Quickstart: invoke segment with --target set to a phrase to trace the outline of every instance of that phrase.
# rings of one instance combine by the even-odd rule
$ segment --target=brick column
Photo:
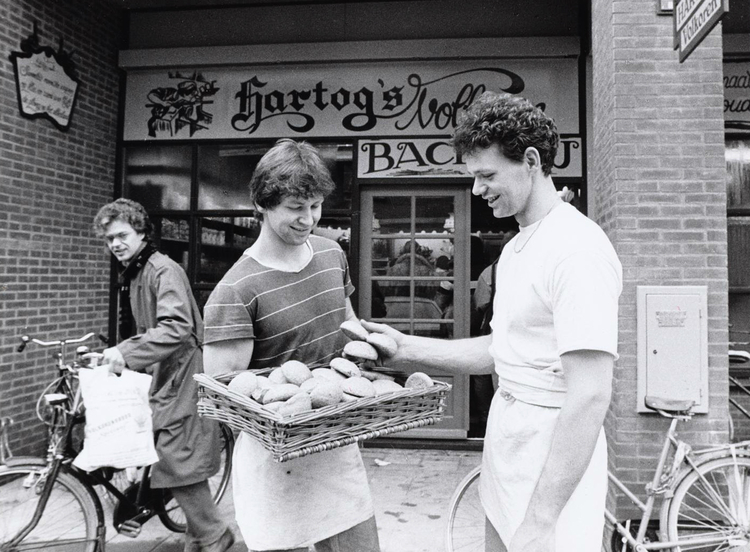
[[[680,432],[691,443],[717,442],[727,439],[727,323],[727,254],[721,26],[717,26],[683,65],[672,47],[672,17],[656,15],[656,0],[597,0],[592,2],[593,134],[590,140],[589,215],[606,230],[623,264],[624,287],[620,302],[619,335],[620,360],[616,363],[613,402],[607,421],[611,469],[640,496],[652,473],[668,422],[658,416],[636,414],[636,290],[639,285],[708,285],[709,376],[709,414],[698,416]],[[621,519],[636,516],[625,497],[617,498],[616,515]]]

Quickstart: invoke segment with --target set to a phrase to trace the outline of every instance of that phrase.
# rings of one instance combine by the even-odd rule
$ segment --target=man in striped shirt
[[[337,243],[311,234],[320,219],[323,200],[335,189],[328,170],[316,149],[306,143],[282,139],[259,161],[251,181],[252,198],[263,220],[259,237],[222,279],[205,305],[205,372],[212,375],[238,370],[274,367],[294,358],[309,365],[324,364],[341,353],[346,340],[339,328],[344,319],[357,319],[348,297],[354,292],[345,255]],[[237,441],[233,461],[233,487],[236,519],[250,551],[305,551],[314,544],[316,552],[380,552],[367,476],[356,444],[281,463],[275,462],[270,453],[249,435],[242,433]]]

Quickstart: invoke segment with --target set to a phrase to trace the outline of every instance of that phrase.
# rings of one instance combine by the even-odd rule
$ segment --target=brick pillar
[[[620,360],[616,363],[613,402],[607,421],[611,469],[640,496],[651,477],[668,422],[658,416],[636,414],[636,371],[637,365],[636,290],[639,285],[708,285],[709,393],[709,415],[700,415],[682,428],[681,435],[692,443],[718,442],[727,439],[727,342],[728,334],[726,201],[724,147],[721,25],[717,26],[682,65],[672,47],[672,17],[656,15],[656,0],[597,0],[592,2],[593,134],[590,141],[589,214],[608,234],[623,264],[624,287],[620,302],[619,335]],[[611,505],[620,519],[635,517],[636,511],[625,498],[612,496]]]

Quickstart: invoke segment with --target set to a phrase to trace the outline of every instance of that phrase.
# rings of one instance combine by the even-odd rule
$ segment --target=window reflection
[[[271,145],[267,146],[236,147],[222,146],[203,146],[199,147],[198,202],[199,210],[252,209],[249,184],[256,164]]]
[[[150,145],[128,147],[125,152],[125,184],[126,196],[140,203],[148,210],[187,210],[190,204],[191,166],[191,147],[159,146]]]
[[[740,140],[727,140],[725,152],[726,165],[727,197],[728,206],[730,207],[750,205],[750,139]]]

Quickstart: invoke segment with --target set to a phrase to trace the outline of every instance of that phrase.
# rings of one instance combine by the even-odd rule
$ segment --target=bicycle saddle
[[[653,410],[659,410],[676,413],[679,412],[687,412],[695,405],[695,401],[691,400],[679,400],[663,398],[659,397],[645,396],[645,406]]]

